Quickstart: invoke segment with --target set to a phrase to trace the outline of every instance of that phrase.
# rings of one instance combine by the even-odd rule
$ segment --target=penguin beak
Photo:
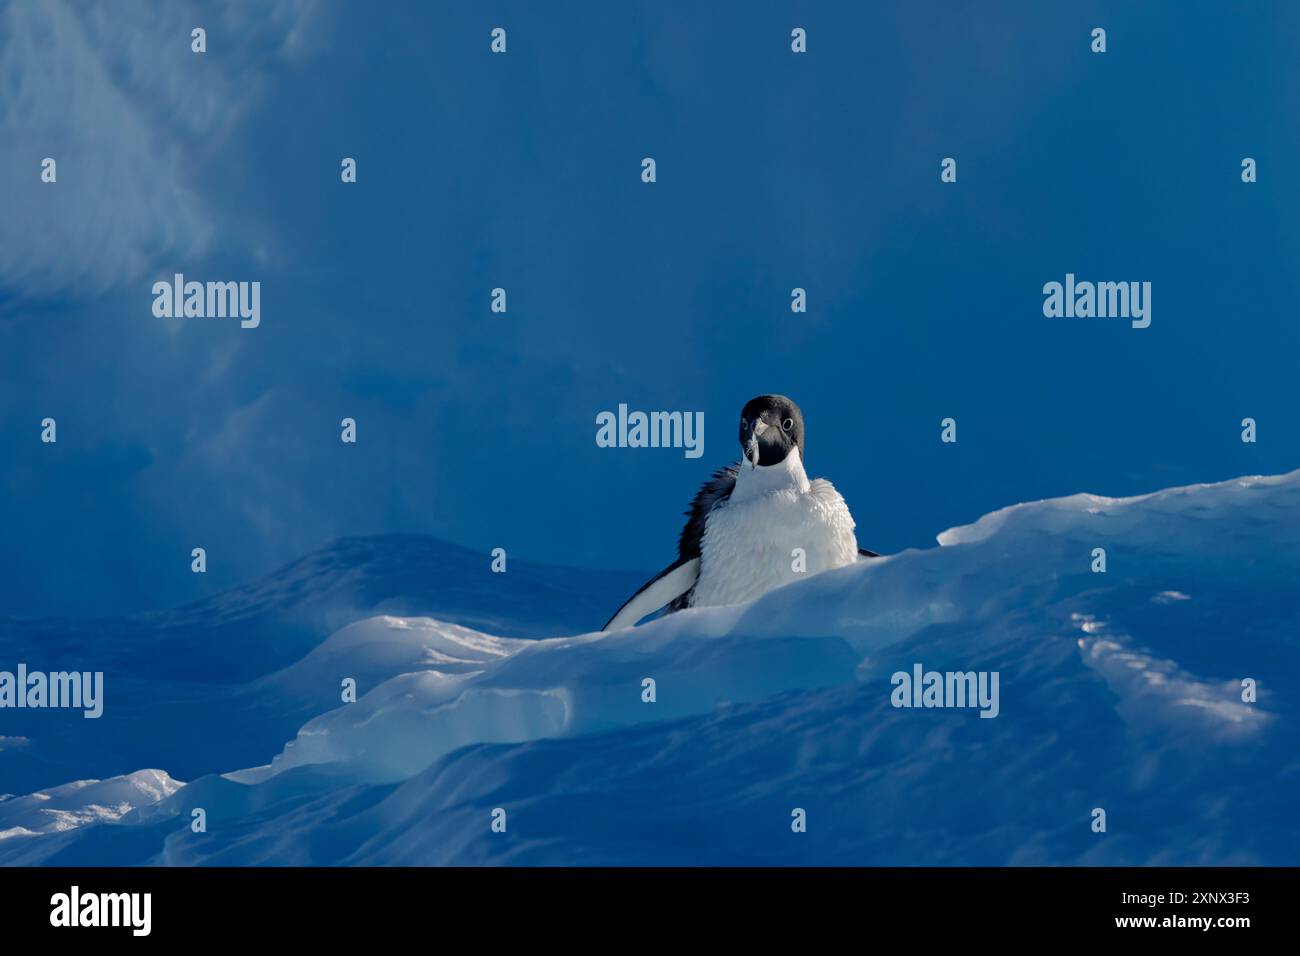
[[[753,425],[753,429],[749,438],[745,445],[744,450],[745,457],[751,468],[757,468],[760,459],[759,438],[762,429],[766,425],[760,420],[756,420]]]
[[[759,446],[761,438],[771,427],[768,423],[757,417],[753,423],[750,437],[744,448],[746,458],[752,468],[758,468],[761,455]]]

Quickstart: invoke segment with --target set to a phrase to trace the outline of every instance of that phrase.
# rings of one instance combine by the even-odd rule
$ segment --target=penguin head
[[[763,395],[750,400],[743,408],[739,424],[739,440],[744,456],[756,467],[765,467],[779,464],[784,461],[792,449],[798,449],[802,459],[804,451],[804,425],[800,408],[790,399],[781,395]]]

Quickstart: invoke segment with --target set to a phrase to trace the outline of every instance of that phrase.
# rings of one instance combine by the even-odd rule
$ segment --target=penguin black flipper
[[[678,559],[645,584],[627,601],[601,630],[605,631],[634,624],[642,618],[667,605],[667,614],[687,607],[699,573],[699,562],[702,552],[702,540],[709,513],[730,496],[735,486],[739,462],[719,470],[700,488],[685,514],[688,520],[679,537]]]
[[[605,631],[633,625],[646,616],[675,601],[692,590],[698,577],[699,562],[697,558],[680,559],[666,568],[645,584],[631,597],[627,600],[601,630]]]

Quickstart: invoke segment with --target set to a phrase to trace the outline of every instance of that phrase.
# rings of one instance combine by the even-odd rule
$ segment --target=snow
[[[492,556],[425,537],[398,535],[340,540],[283,567],[261,580],[176,609],[107,620],[0,619],[0,659],[11,671],[19,660],[44,670],[103,670],[107,701],[104,716],[90,722],[68,712],[0,711],[0,733],[29,744],[18,750],[0,742],[0,792],[25,793],[78,778],[115,776],[143,766],[161,766],[185,780],[267,761],[307,720],[339,704],[339,679],[324,680],[315,668],[334,648],[320,646],[333,632],[372,615],[428,616],[509,638],[532,639],[594,629],[645,580],[640,572],[590,571],[540,565],[511,555],[506,573],[490,573]],[[374,646],[338,661],[365,688],[405,669],[383,655],[405,653],[394,643],[386,651]]]
[[[71,830],[91,823],[117,820],[135,808],[155,804],[176,792],[183,784],[160,770],[143,770],[105,780],[83,780],[0,802],[0,841],[17,836],[27,836]]]
[[[1300,834],[1293,823],[1300,773],[1294,684],[1300,675],[1300,471],[1116,499],[1085,495],[1014,505],[939,535],[939,545],[808,577],[743,606],[687,610],[630,630],[533,639],[520,630],[498,637],[484,624],[504,614],[501,595],[483,587],[458,620],[384,613],[357,621],[208,706],[237,713],[237,726],[297,724],[272,745],[264,732],[239,753],[260,749],[261,759],[215,768],[172,793],[69,801],[65,828],[34,817],[36,797],[0,801],[0,829],[25,835],[0,841],[0,862],[77,864],[1062,864],[1297,864]],[[1000,716],[983,721],[973,709],[894,709],[889,675],[918,663],[930,670],[999,672]],[[171,739],[140,710],[138,753]],[[0,761],[42,750],[41,736],[23,727],[31,745],[0,752]],[[187,825],[196,806],[213,822],[197,835]],[[340,681],[357,680],[358,701],[340,703]],[[508,810],[507,833],[488,828],[495,807]],[[791,810],[807,810],[808,832],[791,832]],[[1108,831],[1092,832],[1092,810],[1106,809]],[[1090,570],[1098,546],[1107,551],[1106,573]],[[158,654],[182,654],[185,646],[158,641]],[[656,702],[642,701],[645,678],[655,680]],[[1256,682],[1257,700],[1242,693],[1245,679]]]

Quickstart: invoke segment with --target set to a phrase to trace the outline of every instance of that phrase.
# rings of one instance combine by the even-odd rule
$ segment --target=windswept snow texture
[[[597,627],[644,580],[640,573],[576,570],[509,559],[507,574],[491,573],[491,555],[425,537],[394,535],[344,539],[311,553],[260,580],[175,609],[99,621],[0,618],[0,670],[13,670],[20,661],[38,671],[103,671],[106,702],[103,717],[91,721],[72,711],[0,710],[0,793],[24,793],[84,777],[103,778],[157,765],[186,780],[267,760],[306,720],[339,704],[339,677],[304,673],[322,641],[343,626],[374,614],[424,615],[509,637],[534,638],[575,633]],[[350,659],[347,674],[369,687],[372,674],[389,677],[401,668],[378,647]]]
[[[1296,697],[1300,666],[1300,471],[1117,500],[1085,495],[1014,506],[940,535],[941,546],[826,572],[736,608],[692,610],[623,631],[532,641],[490,636],[469,625],[387,615],[351,624],[296,662],[249,684],[262,712],[301,711],[319,686],[358,675],[359,701],[317,714],[256,765],[208,775],[119,819],[0,842],[0,862],[66,864],[1295,864],[1300,863],[1300,742]],[[926,670],[999,672],[1000,714],[983,720],[975,709],[894,708],[890,676],[920,663]],[[206,810],[207,833],[190,831],[191,809]],[[506,810],[507,832],[491,832],[495,808]],[[807,833],[791,831],[794,809],[806,811]],[[1106,549],[1106,573],[1092,572],[1095,548]],[[1095,808],[1106,810],[1106,833],[1092,831]],[[644,679],[655,680],[655,703],[643,702]]]
[[[67,831],[98,821],[115,821],[133,809],[150,806],[175,793],[183,784],[171,778],[164,772],[156,770],[142,770],[134,773],[106,780],[82,780],[25,796],[0,801],[0,841],[26,836]]]

